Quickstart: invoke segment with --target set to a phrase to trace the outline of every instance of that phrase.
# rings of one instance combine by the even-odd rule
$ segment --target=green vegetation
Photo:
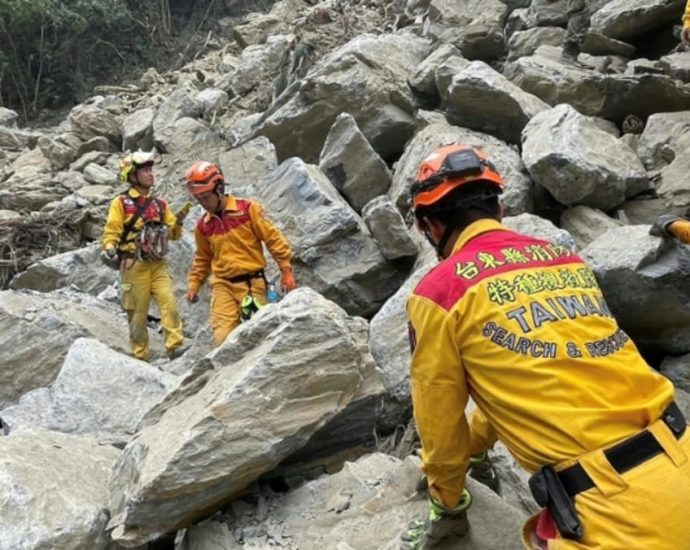
[[[53,108],[74,103],[88,94],[89,82],[115,77],[163,59],[183,61],[168,53],[174,51],[181,31],[198,28],[212,20],[211,15],[228,15],[229,3],[212,0],[0,0],[0,104],[16,109],[25,120],[35,117],[44,108]]]

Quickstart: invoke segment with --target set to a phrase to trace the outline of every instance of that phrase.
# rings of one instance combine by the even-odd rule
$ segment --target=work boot
[[[185,345],[181,345],[168,351],[167,354],[168,359],[172,361],[180,357],[190,348],[189,344]]]
[[[471,458],[469,473],[470,477],[481,483],[499,495],[500,485],[499,479],[488,455],[489,454],[485,452]]]

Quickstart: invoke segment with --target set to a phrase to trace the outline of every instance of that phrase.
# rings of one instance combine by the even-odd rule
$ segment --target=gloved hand
[[[192,207],[193,206],[191,202],[186,202],[179,210],[176,215],[176,223],[180,226],[189,213]]]
[[[460,503],[454,508],[450,509],[443,506],[432,498],[430,498],[429,517],[424,521],[416,521],[411,523],[407,530],[401,537],[401,550],[425,550],[437,545],[445,538],[452,535],[459,536],[464,536],[470,528],[466,512],[472,501],[471,493],[465,488]]]
[[[650,229],[649,234],[654,236],[661,237],[670,235],[667,231],[667,227],[671,224],[676,221],[682,220],[682,218],[676,215],[670,214],[661,214],[656,220]]]
[[[107,266],[116,269],[119,267],[119,260],[116,249],[110,245],[102,251],[100,255],[102,262]]]
[[[470,461],[469,476],[483,484],[498,494],[499,492],[500,483],[487,452],[486,451],[482,453],[471,457]]]
[[[289,292],[295,289],[297,286],[293,276],[291,267],[287,267],[282,269],[281,270],[281,292],[285,293]]]
[[[688,46],[690,45],[690,27],[686,28],[684,28],[681,32],[681,41],[683,45]]]
[[[185,296],[188,302],[192,303],[196,303],[198,300],[198,290],[196,290],[188,289],[188,290]]]

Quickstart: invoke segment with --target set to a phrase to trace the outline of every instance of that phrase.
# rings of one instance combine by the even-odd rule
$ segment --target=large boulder
[[[610,74],[567,65],[560,62],[561,49],[552,46],[544,45],[538,48],[534,55],[520,58],[506,66],[504,72],[507,78],[524,90],[538,97],[550,105],[568,103],[585,115],[597,116],[620,122],[631,113],[644,119],[660,109],[661,104],[665,111],[678,111],[690,109],[690,89],[681,82],[663,74],[653,73],[631,74]],[[602,69],[607,62],[602,58],[591,58],[592,62],[598,61]]]
[[[267,548],[283,546],[305,550],[331,549],[336,550],[375,550],[399,548],[401,535],[414,520],[423,520],[428,514],[428,500],[425,495],[414,493],[421,471],[419,458],[409,457],[403,460],[381,453],[374,453],[346,463],[338,473],[318,478],[287,494],[279,495],[266,492],[252,495],[259,505],[232,506],[226,520],[235,535],[244,534],[242,542],[246,548]],[[521,548],[520,531],[525,514],[509,505],[498,496],[472,479],[468,479],[467,485],[473,496],[473,503],[467,513],[471,527],[467,535],[461,538],[451,536],[433,547],[438,550],[514,550]],[[233,538],[231,544],[241,543],[237,538]]]
[[[108,520],[107,505],[107,480],[120,452],[112,446],[103,446],[87,438],[37,430],[30,430],[0,438],[0,513],[3,519],[0,523],[0,548],[11,550],[67,549],[108,550],[111,546],[105,527]]]
[[[326,175],[337,189],[357,212],[361,212],[363,207],[377,196],[385,194],[391,182],[392,176],[386,164],[373,149],[365,137],[359,129],[355,120],[351,115],[344,113],[337,117],[326,138],[319,160],[319,167]]]
[[[164,533],[186,525],[217,507],[294,452],[356,400],[373,364],[366,345],[366,330],[362,330],[362,320],[349,319],[343,310],[304,287],[290,293],[279,304],[268,306],[232,333],[223,345],[209,357],[217,365],[206,384],[195,394],[165,411],[157,423],[149,425],[126,447],[115,469],[111,484],[111,527],[113,540],[129,547],[150,541]]]
[[[645,170],[635,153],[626,145],[569,106],[564,104],[539,114],[532,119],[523,131],[523,160],[534,181],[547,189],[559,203],[566,205],[581,204],[604,210],[610,209],[622,203],[627,196],[632,196],[650,187]]]
[[[5,431],[11,432],[36,426],[49,430],[88,436],[104,444],[124,446],[136,432],[137,426],[146,412],[161,399],[175,384],[177,377],[152,366],[114,351],[104,344],[94,340],[80,338],[71,346],[58,376],[48,391],[48,406],[44,407],[45,389],[35,390],[21,399],[18,405],[0,411],[0,421]]]
[[[115,145],[119,146],[122,136],[121,122],[120,117],[104,108],[92,103],[84,103],[73,108],[69,116],[72,131],[83,141],[96,137],[102,136],[106,138]]]
[[[133,151],[139,149],[149,151],[153,146],[153,122],[156,115],[155,109],[151,108],[144,108],[135,111],[125,117],[122,123],[122,131],[124,148]]]
[[[295,154],[309,161],[315,160],[334,121],[341,112],[349,112],[355,119],[360,129],[376,151],[385,159],[401,152],[414,129],[413,115],[417,105],[407,80],[429,51],[428,41],[407,35],[387,34],[376,36],[367,34],[359,36],[334,51],[318,62],[291,93],[284,92],[285,100],[268,110],[264,119],[258,126],[257,133],[266,136],[275,144],[280,161]]]
[[[674,383],[675,387],[680,389],[686,392],[690,391],[690,354],[677,357],[666,357],[662,362],[660,366],[660,372],[669,378]]]
[[[651,114],[640,137],[637,151],[640,158],[648,170],[660,169],[669,164],[684,150],[690,148],[690,111],[683,112],[661,113]]]
[[[225,177],[226,183],[230,185],[231,191],[249,184],[253,184],[272,173],[278,166],[276,151],[272,143],[263,135],[218,155],[218,162]]]
[[[589,264],[596,276],[610,309],[622,327],[636,344],[666,354],[681,354],[690,352],[690,281],[685,271],[679,267],[679,251],[671,244],[648,234],[649,225],[621,227],[607,232],[596,239],[582,251],[582,256]]]
[[[600,210],[584,206],[575,206],[564,211],[560,217],[561,226],[572,235],[579,248],[584,248],[601,235],[622,225],[620,221],[610,217]]]
[[[447,43],[456,46],[466,58],[488,61],[495,60],[504,53],[505,45],[502,27],[502,21],[507,9],[504,3],[497,0],[468,0],[460,3],[454,0],[430,0],[428,11],[428,20],[426,32],[429,36],[442,43]]]
[[[12,164],[10,177],[3,182],[0,188],[0,208],[21,211],[34,211],[39,210],[48,203],[60,200],[70,193],[67,189],[55,182],[52,173],[51,161],[42,153],[40,147],[32,150],[28,150],[19,155]]]
[[[566,36],[567,31],[559,27],[536,27],[529,29],[513,33],[508,43],[508,61],[513,61],[521,57],[533,55],[540,45],[562,46]]]
[[[550,107],[537,97],[525,92],[483,62],[474,61],[455,74],[446,92],[442,94],[443,99],[442,106],[450,122],[454,124],[490,134],[509,143],[519,144],[522,130],[532,117],[538,113]]]
[[[409,85],[421,95],[425,96],[428,101],[433,104],[437,101],[439,94],[436,84],[436,79],[435,74],[438,67],[451,57],[462,58],[460,51],[454,46],[450,44],[443,44],[431,52],[416,68],[409,79]]]
[[[47,294],[31,291],[15,291],[10,290],[0,292],[0,363],[3,367],[0,371],[0,409],[14,402],[27,391],[53,382],[71,345],[77,338],[87,336],[93,337],[115,349],[126,353],[130,349],[126,318],[119,313],[118,309],[86,294],[70,290],[55,291]],[[159,345],[160,338],[152,334],[152,341]]]
[[[685,5],[684,0],[611,0],[593,14],[591,18],[592,29],[612,38],[627,41],[633,41],[644,36],[648,33],[659,29],[677,20]]]
[[[415,179],[420,163],[436,149],[444,145],[456,143],[469,145],[483,150],[496,166],[506,182],[506,186],[500,200],[508,216],[532,211],[533,205],[531,192],[532,182],[526,171],[518,152],[507,144],[489,135],[451,125],[442,118],[435,118],[432,122],[417,133],[407,146],[404,153],[396,165],[392,183],[388,194],[404,216],[410,209],[410,188]]]
[[[382,195],[367,203],[362,211],[363,219],[380,248],[383,255],[390,260],[413,257],[417,255],[417,248],[401,215],[387,195]]]
[[[503,224],[513,231],[536,238],[548,241],[571,250],[576,250],[576,244],[572,236],[566,230],[558,228],[551,222],[538,216],[531,214],[525,213],[512,217],[507,217],[503,219]]]
[[[685,214],[688,210],[690,206],[690,185],[688,185],[687,175],[690,168],[690,140],[686,138],[684,141],[688,142],[688,147],[680,151],[673,162],[661,170],[657,191],[659,196],[663,201],[667,208],[679,214]]]
[[[404,275],[396,266],[386,260],[361,219],[340,195],[325,175],[315,166],[306,164],[298,158],[292,158],[282,163],[277,170],[257,184],[254,192],[270,216],[283,231],[291,245],[296,278],[300,284],[310,286],[354,315],[371,316],[398,287]]]
[[[195,119],[202,115],[203,110],[203,106],[196,98],[196,90],[187,84],[174,90],[165,100],[158,109],[152,123],[153,135],[154,143],[161,152],[168,152],[164,145],[171,143],[177,144],[179,140],[175,140],[176,124],[180,119]]]
[[[18,114],[14,111],[10,109],[4,107],[0,107],[0,126],[7,127],[15,127],[18,119]]]

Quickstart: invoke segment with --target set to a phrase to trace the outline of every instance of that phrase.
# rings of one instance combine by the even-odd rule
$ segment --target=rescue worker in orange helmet
[[[684,12],[682,19],[682,24],[681,41],[684,46],[690,46],[690,0],[687,0]]]
[[[683,244],[690,244],[690,221],[682,217],[671,214],[660,215],[650,229],[650,234],[654,236],[663,237],[675,237]]]
[[[253,201],[233,197],[224,193],[225,182],[223,174],[217,165],[204,161],[197,161],[187,170],[186,179],[188,190],[205,210],[207,215],[200,218],[195,228],[196,252],[188,278],[187,300],[195,302],[200,288],[210,274],[211,278],[212,295],[210,321],[216,346],[221,345],[229,333],[241,323],[241,301],[248,295],[261,304],[267,303],[266,295],[267,287],[264,271],[267,265],[263,251],[262,242],[266,245],[281,270],[281,290],[288,292],[296,288],[291,266],[291,249],[284,235],[265,217],[262,207]]]
[[[120,162],[120,180],[130,184],[130,188],[111,202],[101,241],[103,262],[121,270],[122,305],[128,315],[130,339],[133,354],[136,358],[147,361],[150,355],[147,321],[151,297],[155,300],[160,311],[167,355],[171,358],[179,356],[183,350],[183,329],[173,292],[173,287],[165,257],[168,239],[175,240],[181,238],[183,216],[175,216],[165,200],[153,196],[155,153],[138,151],[126,155]]]
[[[529,473],[533,496],[544,509],[527,522],[523,531],[524,548],[560,550],[575,549],[690,548],[690,432],[674,398],[673,384],[647,365],[630,339],[620,328],[607,306],[593,273],[579,257],[564,247],[513,232],[502,225],[498,198],[505,182],[482,152],[460,144],[439,148],[421,163],[411,194],[416,223],[436,249],[441,260],[420,282],[409,298],[408,313],[413,350],[411,368],[412,399],[430,497],[430,516],[403,534],[402,549],[427,549],[449,534],[464,534],[468,528],[466,512],[472,498],[464,487],[470,456],[488,449],[498,438]],[[464,412],[470,395],[478,408],[468,421]]]

